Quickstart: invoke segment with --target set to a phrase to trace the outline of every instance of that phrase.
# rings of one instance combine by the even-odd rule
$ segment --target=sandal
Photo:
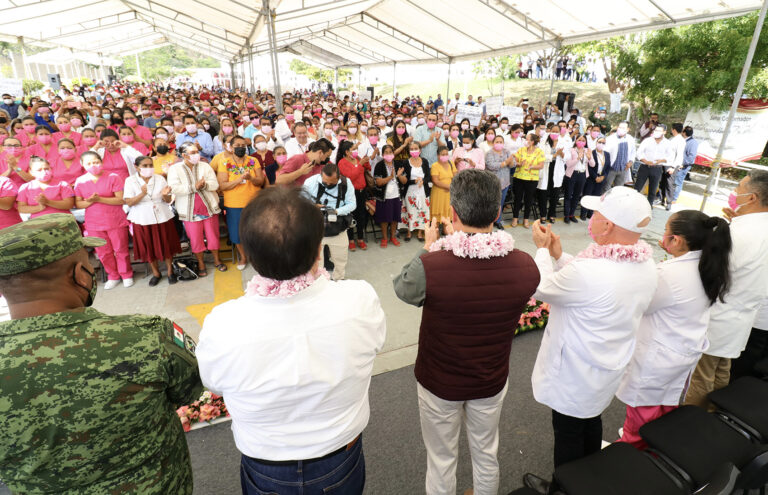
[[[225,264],[221,263],[217,265],[215,265],[215,267],[216,269],[221,272],[225,272],[227,271],[227,267]]]
[[[201,278],[205,277],[208,275],[206,270],[204,269],[199,271],[198,272],[198,277]]]

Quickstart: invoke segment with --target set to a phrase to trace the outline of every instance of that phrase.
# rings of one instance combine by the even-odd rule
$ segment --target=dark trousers
[[[565,203],[565,216],[570,217],[575,216],[576,208],[580,199],[581,199],[586,181],[586,172],[578,172],[574,171],[568,181],[566,190]]]
[[[287,495],[321,495],[327,493],[343,495],[362,495],[365,483],[365,463],[361,436],[352,448],[326,458],[307,461],[297,461],[291,464],[285,463],[262,463],[245,455],[241,456],[241,483],[242,493],[248,495],[274,494]]]
[[[539,218],[546,218],[547,210],[548,190],[539,189],[537,188],[535,192],[539,210]]]
[[[647,197],[650,204],[653,205],[658,188],[661,180],[661,176],[664,168],[660,166],[654,166],[652,167],[642,163],[638,169],[635,181],[635,188],[639,193],[645,185],[646,181],[648,181],[649,185]]]
[[[524,219],[529,219],[538,180],[523,180],[515,178],[513,182],[514,200],[513,215],[515,219],[518,219],[521,206],[524,202]]]
[[[600,451],[602,442],[602,423],[601,416],[585,419],[568,416],[552,410],[552,422],[554,433],[554,464],[555,468],[565,463],[585,457],[593,453]]]
[[[365,202],[368,198],[368,196],[365,190],[360,190],[362,191],[355,190],[356,207],[352,214],[356,222],[356,227],[349,228],[347,232],[350,240],[365,240],[365,230],[368,220],[368,213],[366,209]],[[355,228],[357,231],[357,235],[355,235]]]
[[[547,188],[549,205],[548,209],[543,209],[540,213],[540,215],[544,215],[545,210],[547,213],[547,217],[554,219],[556,216],[556,209],[560,194],[561,188],[559,187],[555,187],[553,179],[556,160],[552,160],[549,165],[549,171]]]
[[[603,175],[604,179],[601,183],[596,182],[595,178],[588,178],[585,184],[583,192],[583,196],[602,196],[606,182]],[[581,217],[591,217],[593,212],[593,211],[585,208],[581,205]]]
[[[768,330],[764,330],[752,328],[745,350],[741,352],[740,356],[732,361],[730,380],[732,382],[741,377],[746,376],[755,376],[761,378],[754,370],[755,365],[764,359],[768,359]]]
[[[662,203],[672,202],[674,197],[675,181],[675,175],[668,172],[674,169],[671,167],[664,167],[664,169],[660,179],[660,191],[661,195]]]

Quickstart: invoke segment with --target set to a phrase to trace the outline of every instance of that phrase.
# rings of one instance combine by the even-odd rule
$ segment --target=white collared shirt
[[[768,296],[768,212],[747,214],[733,218],[730,225],[732,247],[730,258],[731,285],[724,304],[718,300],[712,307],[708,332],[710,346],[707,355],[728,358],[737,358],[745,348],[750,332],[762,303]]]
[[[285,142],[285,148],[287,153],[288,159],[295,155],[302,154],[307,152],[310,144],[314,142],[314,139],[308,137],[306,144],[302,145],[298,142],[296,138],[292,138]]]
[[[674,168],[681,168],[683,164],[684,155],[685,151],[686,141],[685,137],[681,134],[678,134],[669,141],[673,149],[675,156],[673,163]]]
[[[246,456],[273,461],[312,459],[329,453],[354,440],[367,425],[370,414],[368,392],[374,359],[383,346],[386,332],[386,320],[377,295],[371,285],[363,281],[345,281],[333,282],[321,277],[311,286],[288,298],[244,296],[219,305],[206,317],[196,351],[202,381],[211,391],[224,396],[232,419],[232,429],[237,448]]]
[[[658,285],[652,301],[642,317],[637,334],[637,341],[632,360],[628,366],[616,395],[619,400],[632,407],[665,405],[674,406],[679,405],[679,401],[686,383],[702,353],[706,351],[709,345],[706,335],[710,312],[710,301],[704,290],[698,268],[702,251],[690,251],[682,256],[657,264]]]
[[[655,166],[672,167],[675,157],[675,153],[673,147],[668,139],[663,138],[658,142],[652,137],[643,140],[637,151],[637,159],[642,160],[644,159],[652,162],[663,159],[667,161],[659,164]]]
[[[124,187],[124,199],[136,197],[142,193],[141,187],[146,184],[147,187],[147,193],[136,205],[129,207],[127,218],[130,222],[140,225],[150,225],[163,223],[173,218],[174,216],[169,204],[163,200],[162,191],[168,184],[163,176],[155,174],[151,177],[147,183],[137,173],[126,179]]]
[[[541,280],[534,297],[551,305],[550,318],[545,330],[532,375],[533,394],[536,400],[563,414],[579,418],[591,418],[600,414],[607,408],[618,388],[624,371],[632,356],[635,344],[635,333],[656,289],[657,277],[654,263],[650,259],[642,263],[618,262],[607,259],[585,259],[563,254],[554,266],[548,250],[544,248],[537,250],[534,260],[539,268]]]

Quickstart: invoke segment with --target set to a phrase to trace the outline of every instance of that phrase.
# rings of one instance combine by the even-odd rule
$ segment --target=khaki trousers
[[[700,359],[691,377],[689,388],[684,401],[684,405],[695,405],[706,408],[711,408],[711,405],[707,397],[710,392],[720,389],[728,385],[730,376],[731,360],[732,359],[703,354]]]
[[[336,281],[345,279],[345,269],[348,258],[349,238],[346,230],[335,236],[329,237],[323,237],[322,244],[323,246],[328,245],[330,252],[330,258],[334,265],[334,269],[332,275],[332,279]]]

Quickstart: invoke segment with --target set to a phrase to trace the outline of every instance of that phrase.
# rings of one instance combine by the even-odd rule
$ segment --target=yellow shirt
[[[540,165],[546,159],[543,152],[539,147],[534,147],[534,151],[530,154],[527,147],[521,147],[515,154],[517,165],[515,170],[514,177],[521,180],[532,181],[538,181],[539,175],[539,169],[532,170],[531,167]]]
[[[174,152],[170,152],[165,155],[156,155],[153,159],[154,170],[156,174],[159,174],[164,176],[167,175],[168,169],[172,164],[180,160],[175,154]]]
[[[231,189],[222,191],[225,207],[234,208],[243,208],[259,193],[262,188],[254,185],[249,181],[246,181]],[[249,171],[254,176],[255,170],[262,169],[261,165],[255,157],[246,156],[243,164],[238,166],[233,159],[227,158],[223,159],[220,166],[219,172],[227,171],[227,181],[232,181],[235,177],[240,176]]]
[[[215,173],[218,173],[219,169],[219,167],[223,161],[227,158],[225,155],[225,151],[214,156],[211,160],[209,164]]]

